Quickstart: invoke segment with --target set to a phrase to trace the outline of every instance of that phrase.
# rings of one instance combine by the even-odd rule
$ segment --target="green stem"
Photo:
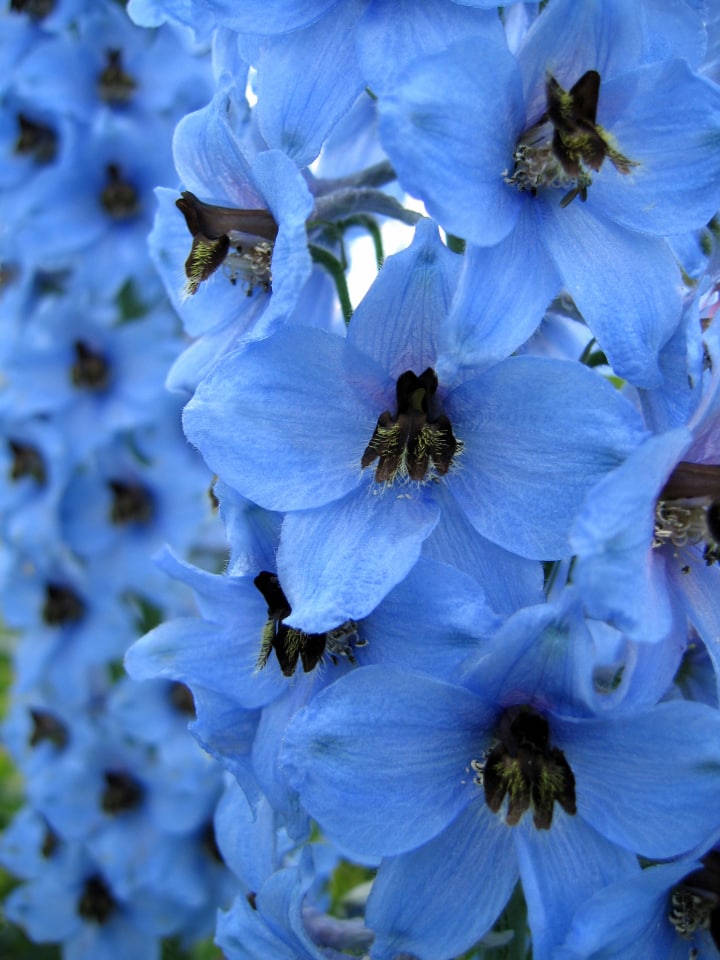
[[[314,244],[309,244],[308,248],[313,262],[323,266],[331,276],[336,286],[342,312],[346,323],[350,321],[353,311],[345,274],[342,264],[334,255],[324,248]]]

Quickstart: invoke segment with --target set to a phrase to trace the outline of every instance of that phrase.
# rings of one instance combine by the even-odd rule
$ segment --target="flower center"
[[[105,389],[109,381],[109,366],[103,355],[94,351],[85,341],[79,340],[74,343],[76,359],[71,368],[71,379],[75,387],[98,391]]]
[[[104,812],[112,815],[133,809],[141,803],[144,791],[142,784],[127,772],[123,771],[106,771],[104,775],[105,787],[101,797],[101,805]]]
[[[34,747],[45,741],[52,743],[57,749],[63,749],[67,745],[69,738],[68,727],[54,714],[45,710],[34,708],[29,711],[33,726],[29,741],[30,746]]]
[[[46,481],[46,471],[44,461],[40,452],[31,445],[9,439],[8,444],[14,460],[10,469],[10,479],[15,482],[25,477],[30,477],[39,485],[44,485]]]
[[[86,880],[77,907],[77,911],[80,916],[87,920],[93,921],[101,925],[105,923],[116,908],[116,903],[107,885],[99,874],[94,874]]]
[[[367,642],[359,637],[357,622],[349,620],[332,630],[319,634],[309,634],[287,625],[283,622],[291,613],[291,608],[275,574],[263,570],[254,580],[254,584],[263,596],[268,606],[268,619],[263,628],[261,649],[257,663],[257,669],[262,669],[268,661],[270,653],[274,650],[284,676],[293,676],[299,659],[306,673],[312,671],[322,658],[326,650],[333,663],[337,664],[341,658],[355,664],[354,648],[365,646]]]
[[[20,112],[17,116],[18,134],[14,146],[15,153],[19,155],[29,157],[39,166],[51,163],[55,158],[57,151],[57,135],[51,127],[31,120]]]
[[[704,543],[703,557],[707,565],[720,562],[720,466],[679,462],[662,491],[656,505],[653,547],[658,548],[669,542],[677,549]]]
[[[100,74],[97,81],[98,95],[104,102],[118,106],[126,104],[131,100],[137,85],[133,77],[124,71],[122,61],[122,51],[118,49],[108,49],[106,53],[106,65]]]
[[[185,263],[186,284],[185,291],[188,296],[195,294],[201,283],[208,278],[222,265],[231,283],[244,282],[249,296],[257,286],[268,293],[271,288],[271,260],[278,227],[269,211],[260,209],[237,209],[207,204],[185,190],[175,204],[183,215],[193,239],[190,253]]]
[[[101,204],[112,219],[119,221],[131,219],[137,216],[140,211],[140,201],[136,188],[128,181],[124,179],[118,165],[113,163],[108,165],[106,169],[106,184],[101,193]]]
[[[45,623],[49,626],[61,626],[79,622],[85,615],[85,605],[82,599],[69,587],[55,583],[47,583],[45,589],[45,600],[42,610],[42,616]]]
[[[552,822],[554,803],[558,802],[568,815],[576,815],[575,777],[562,751],[551,746],[548,721],[529,706],[516,706],[505,711],[500,719],[497,742],[483,759],[471,761],[471,767],[476,774],[475,782],[484,789],[486,803],[495,814],[499,812],[507,796],[508,800],[505,821],[509,826],[517,825],[526,811],[533,806],[533,823],[537,829],[549,829]]]
[[[668,919],[680,937],[686,940],[692,940],[698,931],[709,930],[717,947],[720,930],[720,852],[712,850],[702,858],[703,866],[686,877],[671,891],[669,901]]]
[[[55,0],[11,0],[10,9],[16,12],[27,13],[32,19],[41,20],[47,16],[54,10],[55,4]]]
[[[148,523],[153,519],[154,505],[152,495],[146,488],[139,484],[126,483],[118,480],[110,480],[109,484],[113,497],[110,515],[111,522],[116,525],[121,525],[131,523]]]
[[[461,452],[462,442],[455,438],[449,418],[444,413],[437,393],[438,381],[434,369],[428,368],[419,376],[408,370],[397,379],[396,398],[397,411],[394,416],[387,410],[379,417],[371,439],[361,458],[362,470],[378,459],[375,471],[375,481],[392,483],[397,477],[420,481],[447,474],[454,457]]]
[[[621,174],[628,174],[637,163],[624,156],[615,146],[610,135],[595,122],[600,85],[600,75],[593,70],[585,73],[569,91],[564,90],[549,72],[546,79],[546,110],[537,122],[523,133],[518,141],[513,155],[514,165],[513,172],[503,171],[505,180],[522,191],[529,191],[534,197],[540,187],[569,188],[559,204],[564,208],[578,195],[583,202],[587,199],[587,190],[592,182],[591,171],[598,172],[607,157]]]

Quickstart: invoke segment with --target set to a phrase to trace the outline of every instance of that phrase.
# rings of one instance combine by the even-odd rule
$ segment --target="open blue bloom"
[[[260,786],[277,809],[304,828],[305,817],[297,818],[297,802],[279,768],[277,758],[288,719],[318,691],[358,665],[382,662],[400,663],[433,676],[453,677],[462,662],[474,656],[478,646],[496,627],[500,619],[488,608],[481,587],[466,574],[439,562],[421,559],[406,579],[394,588],[376,609],[363,620],[336,622],[331,630],[309,634],[287,627],[291,611],[281,583],[273,573],[273,550],[268,550],[263,565],[242,576],[214,575],[183,564],[167,553],[160,560],[165,571],[193,586],[202,618],[185,617],[165,622],[135,643],[126,655],[126,667],[134,678],[162,677],[183,682],[197,695],[208,692],[222,699],[222,709],[206,710],[201,729],[193,728],[203,743],[220,744],[226,709],[248,712],[263,709],[257,729],[244,752],[252,751],[252,766]],[[213,751],[234,773],[239,759],[239,744],[235,741],[229,754],[215,747]]]
[[[31,315],[26,317],[22,332],[17,332],[11,355],[6,357],[4,364],[6,383],[0,403],[4,419],[35,415],[61,418],[62,430],[67,441],[69,462],[73,465],[84,458],[90,450],[105,444],[113,432],[135,428],[153,421],[159,404],[167,403],[162,381],[168,366],[176,356],[179,348],[174,332],[174,318],[169,310],[162,307],[136,322],[120,324],[117,309],[108,305],[74,303],[65,297],[54,295],[43,298]]]
[[[674,411],[681,423],[645,441],[618,470],[601,481],[588,497],[572,531],[571,542],[577,557],[572,579],[583,593],[588,614],[611,622],[637,640],[656,641],[669,635],[672,628],[686,617],[704,641],[718,671],[718,617],[716,597],[720,581],[719,554],[720,529],[714,521],[718,492],[720,385],[715,359],[718,355],[717,333],[712,326],[704,336],[714,368],[698,403],[697,391],[691,391],[694,407],[684,398]]]
[[[390,666],[365,667],[337,681],[294,717],[284,741],[288,773],[308,811],[331,838],[360,855],[384,857],[368,904],[367,923],[377,934],[372,956],[387,960],[401,950],[428,957],[450,957],[470,947],[492,924],[504,906],[520,873],[527,902],[535,957],[546,958],[562,940],[575,910],[597,889],[638,872],[635,854],[658,858],[672,857],[709,840],[720,829],[720,817],[713,803],[720,773],[717,712],[701,705],[675,702],[617,717],[569,716],[544,700],[545,680],[518,661],[494,701],[480,693],[491,662],[473,678],[473,689],[401,672]],[[558,674],[557,657],[544,660],[545,667]]]
[[[154,124],[156,117],[167,114],[177,117],[207,101],[211,93],[210,72],[206,59],[191,55],[183,49],[181,34],[168,28],[153,32],[137,29],[122,10],[112,3],[96,0],[73,31],[66,31],[39,41],[17,67],[14,78],[15,89],[40,107],[62,116],[71,116],[84,123],[93,122],[96,112],[106,109],[132,115],[146,124]]]
[[[581,365],[527,357],[506,359],[479,376],[444,365],[449,375],[439,381],[434,368],[442,369],[438,343],[459,268],[459,259],[442,245],[431,222],[419,225],[413,246],[388,261],[352,319],[346,339],[307,328],[286,328],[223,359],[200,385],[184,416],[185,431],[212,469],[230,486],[267,509],[286,512],[277,559],[278,573],[293,610],[292,624],[308,631],[323,631],[346,619],[364,617],[412,567],[440,515],[439,487],[445,486],[475,528],[487,540],[523,557],[546,559],[568,555],[567,533],[577,508],[596,481],[625,458],[644,436],[637,414],[609,384]]]
[[[249,121],[248,106],[235,85],[226,75],[208,106],[185,117],[175,130],[174,159],[184,191],[157,188],[159,209],[150,238],[150,251],[171,300],[191,337],[211,334],[199,364],[195,347],[192,365],[203,367],[262,321],[265,331],[280,317],[291,313],[312,269],[307,245],[306,222],[312,210],[312,198],[298,169],[282,152],[260,148]]]
[[[639,877],[613,884],[593,896],[578,910],[564,945],[556,953],[557,960],[655,960],[660,957],[676,960],[719,960],[720,946],[717,942],[718,852],[712,850],[705,862],[682,860],[645,869]]]
[[[532,333],[551,297],[563,286],[571,294],[618,374],[641,386],[655,386],[660,380],[656,354],[680,321],[680,274],[664,237],[704,226],[720,205],[720,90],[679,59],[653,59],[641,5],[553,0],[528,32],[515,58],[503,46],[472,38],[453,43],[442,53],[414,61],[395,90],[380,99],[381,138],[404,186],[419,196],[443,226],[481,249],[471,249],[454,317],[457,339],[482,355],[488,325],[496,325],[500,315],[514,349]],[[485,272],[502,273],[506,284],[486,305],[478,287]],[[663,13],[657,10],[665,29],[666,58],[676,52]]]

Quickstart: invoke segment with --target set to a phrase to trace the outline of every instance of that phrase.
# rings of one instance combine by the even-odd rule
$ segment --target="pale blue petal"
[[[365,84],[357,63],[355,48],[355,32],[368,0],[345,0],[337,5],[332,15],[296,33],[268,40],[262,44],[258,64],[258,119],[261,132],[269,146],[283,151],[300,167],[306,166],[316,158],[325,140],[335,124],[350,108]]]
[[[361,460],[390,387],[386,377],[376,370],[371,361],[348,346],[342,338],[312,328],[285,328],[267,340],[256,342],[220,361],[199,387],[184,412],[184,427],[189,440],[198,447],[212,470],[237,491],[267,509],[292,510],[312,507],[341,498],[361,482]]]
[[[559,558],[570,554],[568,537],[573,520],[590,489],[609,471],[619,465],[645,436],[638,415],[626,400],[604,379],[578,363],[518,356],[499,363],[476,380],[465,382],[450,394],[445,405],[457,436],[464,442],[459,469],[449,472],[445,482],[479,534],[522,556],[539,559]]]
[[[720,829],[720,810],[717,803],[720,787],[720,715],[717,710],[698,703],[672,701],[637,715],[599,720],[583,720],[574,725],[568,720],[553,719],[552,730],[555,744],[562,749],[575,775],[578,813],[608,839],[640,855],[657,859],[674,857],[711,842]]]
[[[445,957],[454,956],[469,948],[489,930],[507,903],[517,879],[518,869],[513,842],[513,831],[486,807],[481,789],[477,787],[477,795],[443,832],[416,850],[382,862],[368,901],[367,922],[376,935],[372,953],[373,960],[394,960],[399,952],[416,954],[421,957]]]
[[[439,506],[422,491],[404,493],[365,482],[344,498],[314,510],[289,513],[284,519],[278,556],[278,574],[292,609],[288,622],[308,632],[320,632],[334,628],[348,619],[358,620],[370,613],[390,590],[406,576],[419,557],[423,542],[438,521]]]
[[[347,342],[372,358],[395,379],[409,369],[419,375],[428,367],[436,367],[438,328],[447,314],[463,260],[441,242],[436,225],[431,220],[422,220],[417,226],[412,244],[408,249],[388,258],[378,276],[355,311],[348,332]]]
[[[720,206],[720,89],[709,81],[692,73],[685,61],[673,60],[645,66],[602,86],[601,96],[604,107],[603,118],[599,120],[611,133],[622,153],[639,165],[623,176],[607,159],[589,190],[589,195],[606,216],[630,229],[664,236],[703,227]]]
[[[296,714],[286,734],[284,748],[285,770],[310,815],[316,818],[329,837],[367,857],[392,855],[415,848],[439,833],[457,817],[477,789],[467,771],[469,762],[485,748],[492,714],[480,700],[465,689],[395,669],[387,664],[356,669],[318,694],[309,706]]]
[[[570,817],[556,805],[550,830],[537,830],[526,815],[515,834],[523,891],[526,898],[533,943],[533,960],[549,960],[555,955],[554,950],[563,942],[574,913],[593,893],[607,885],[629,876],[637,878],[640,872],[636,857],[608,841],[578,816]]]
[[[440,355],[437,371],[441,380],[457,369],[471,368],[475,374],[512,354],[535,332],[549,303],[559,290],[562,283],[553,262],[539,238],[542,226],[538,219],[534,200],[524,197],[515,226],[507,238],[492,247],[469,245],[466,250],[461,278],[449,317],[441,324],[439,333]]]
[[[653,555],[652,546],[657,498],[668,477],[690,442],[690,433],[683,427],[665,434],[651,437],[627,458],[622,465],[602,479],[589,495],[571,530],[570,543],[577,558],[573,571],[573,581],[583,594],[589,616],[608,621],[636,640],[655,642],[665,637],[673,621],[661,558]]]
[[[600,201],[596,203],[590,186],[586,205],[576,200],[564,208],[559,207],[560,193],[553,199],[547,194],[544,240],[562,277],[563,282],[618,375],[641,387],[656,387],[662,381],[657,359],[660,349],[674,332],[681,319],[681,280],[679,268],[669,247],[662,239],[631,232],[605,217]]]
[[[378,97],[391,92],[411,61],[443,50],[452,42],[474,34],[504,46],[502,22],[497,15],[497,5],[492,2],[490,12],[480,13],[476,10],[462,9],[462,6],[481,6],[482,4],[451,5],[445,0],[424,0],[420,5],[414,0],[393,0],[393,3],[371,2],[358,30],[358,55],[366,82]],[[388,56],[387,39],[392,36],[392,56]]]
[[[393,92],[379,100],[380,137],[405,189],[423,200],[429,212],[447,231],[481,245],[491,245],[506,237],[514,225],[523,198],[503,181],[503,171],[511,167],[516,138],[522,133],[525,119],[517,62],[503,46],[474,37],[452,43],[445,52],[416,60],[408,66],[406,74]]]

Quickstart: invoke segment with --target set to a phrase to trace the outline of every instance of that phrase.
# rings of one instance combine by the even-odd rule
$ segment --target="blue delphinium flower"
[[[662,419],[664,429],[644,442],[613,475],[609,475],[590,493],[572,532],[571,542],[577,558],[572,577],[583,594],[589,614],[609,621],[638,641],[656,641],[668,636],[685,617],[705,642],[718,671],[718,621],[716,597],[720,576],[718,566],[720,530],[716,522],[720,452],[717,427],[720,398],[720,382],[715,365],[718,354],[717,334],[711,326],[704,336],[713,371],[692,390],[685,385],[688,397],[675,393],[676,404],[665,401],[650,407],[656,420]]]
[[[183,416],[186,433],[210,466],[229,485],[267,509],[286,511],[276,567],[293,612],[292,624],[308,631],[324,631],[345,620],[365,616],[411,568],[440,516],[439,489],[445,485],[477,531],[487,539],[521,556],[544,560],[568,554],[567,532],[577,507],[597,479],[623,460],[644,435],[635,411],[607,382],[579,365],[535,358],[509,358],[477,377],[438,355],[442,328],[456,280],[460,260],[442,245],[431,222],[422,224],[410,249],[389,259],[350,322],[347,339],[302,327],[289,327],[222,360],[199,387]],[[439,380],[435,367],[448,373]]]
[[[458,339],[469,349],[483,354],[486,331],[502,317],[505,338],[516,348],[534,331],[550,298],[565,286],[619,375],[641,386],[658,385],[657,354],[680,320],[680,274],[664,237],[704,226],[720,205],[717,146],[720,135],[720,90],[691,71],[685,59],[673,59],[672,18],[657,9],[667,52],[657,61],[640,5],[609,3],[577,4],[569,0],[552,0],[528,32],[515,58],[504,46],[470,38],[453,43],[445,52],[413,62],[394,90],[380,100],[381,138],[404,186],[420,196],[442,226],[472,243],[453,321]],[[494,292],[487,308],[478,285],[486,272],[502,274],[505,285]],[[685,56],[685,34],[680,34],[678,54]]]
[[[649,867],[637,878],[612,884],[589,899],[577,912],[565,943],[555,955],[558,960],[655,960],[660,957],[670,960],[717,960],[720,955],[717,914],[720,873],[719,853],[715,850],[705,856],[702,862],[685,860]]]
[[[137,30],[123,11],[107,0],[95,0],[77,23],[77,29],[49,36],[37,43],[19,65],[14,74],[14,88],[40,107],[62,116],[68,115],[83,123],[93,123],[102,109],[120,112],[146,124],[155,124],[158,117],[168,113],[175,117],[198,107],[208,99],[212,90],[210,72],[205,58],[183,54],[180,34],[168,28],[152,32]]]
[[[190,336],[197,337],[212,331],[217,338],[216,352],[221,352],[261,321],[268,330],[278,317],[291,312],[312,270],[307,246],[306,223],[312,209],[312,199],[298,168],[280,151],[260,149],[251,127],[247,105],[235,82],[225,75],[209,105],[185,117],[175,132],[174,156],[183,191],[157,188],[159,209],[150,238],[150,250],[171,299]]]
[[[538,642],[537,626],[527,625],[498,650],[505,667],[494,673],[492,654],[483,659],[462,685],[438,681],[385,666],[365,667],[339,680],[294,717],[285,738],[285,762],[303,803],[330,837],[362,856],[384,856],[368,905],[367,922],[377,935],[371,956],[385,960],[404,950],[424,957],[450,957],[470,947],[495,922],[520,874],[527,903],[535,957],[546,959],[563,940],[575,910],[599,888],[637,874],[636,854],[656,858],[674,857],[718,836],[720,817],[711,798],[717,795],[720,766],[718,712],[702,705],[678,701],[619,715],[595,716],[578,700],[568,702],[574,627],[564,634],[551,630],[542,634],[542,647],[527,665],[524,654]]]

